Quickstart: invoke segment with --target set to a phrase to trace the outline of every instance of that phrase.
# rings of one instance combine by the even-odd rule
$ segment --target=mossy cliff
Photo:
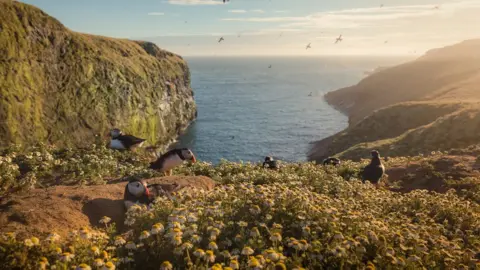
[[[33,6],[13,1],[0,1],[0,127],[1,147],[13,142],[28,145],[41,141],[62,146],[77,146],[89,141],[93,141],[96,135],[103,135],[112,127],[118,127],[137,136],[147,138],[150,144],[164,145],[171,140],[196,117],[196,108],[190,83],[190,74],[186,62],[179,56],[161,49],[152,43],[110,38],[77,33],[66,28],[58,21]]]
[[[478,88],[480,81],[480,40],[470,40],[445,48],[433,50],[414,61],[379,71],[366,78],[356,85],[328,93],[325,97],[328,102],[349,116],[349,128],[339,133],[314,143],[308,154],[309,160],[320,161],[329,156],[336,155],[343,158],[355,159],[368,158],[370,150],[377,149],[386,156],[412,156],[433,151],[467,147],[480,142],[478,135],[480,131],[480,92]]]

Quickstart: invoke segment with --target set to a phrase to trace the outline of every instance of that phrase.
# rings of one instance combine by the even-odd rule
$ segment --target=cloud
[[[248,11],[240,9],[236,9],[234,10],[228,10],[229,13],[245,13]]]
[[[219,5],[224,4],[222,0],[167,0],[166,2],[173,5]]]
[[[261,9],[255,9],[251,10],[251,12],[258,13],[266,13]]]
[[[285,22],[300,21],[304,21],[306,17],[253,17],[249,18],[224,18],[220,20],[225,21],[233,21],[252,22]]]
[[[287,16],[259,17],[235,18],[222,18],[221,21],[256,22],[281,22],[290,23],[282,25],[283,27],[326,28],[330,28],[349,29],[367,27],[384,27],[392,24],[407,23],[413,19],[420,18],[444,16],[450,16],[459,10],[464,10],[480,7],[480,0],[469,0],[465,1],[459,1],[441,5],[439,9],[434,9],[435,5],[410,5],[382,7],[376,7],[349,9],[333,11],[319,12],[297,17]]]
[[[165,13],[161,12],[149,12],[148,15],[153,16],[161,16],[165,15]]]

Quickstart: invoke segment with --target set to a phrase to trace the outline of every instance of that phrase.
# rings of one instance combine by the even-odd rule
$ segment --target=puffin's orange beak
[[[150,197],[150,193],[146,183],[143,183],[143,184],[145,188],[145,193],[148,198]]]
[[[192,160],[191,158],[192,163],[196,163],[196,159],[194,155],[192,155]]]

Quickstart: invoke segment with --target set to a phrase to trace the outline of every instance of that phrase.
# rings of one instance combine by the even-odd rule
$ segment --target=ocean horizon
[[[310,143],[332,135],[346,128],[348,124],[348,117],[331,107],[324,99],[325,93],[355,84],[365,77],[366,73],[379,67],[396,65],[410,59],[403,57],[365,57],[359,56],[339,57],[294,57],[290,56],[274,57],[186,57],[191,73],[191,84],[194,91],[198,110],[198,117],[178,139],[175,147],[189,147],[200,160],[216,164],[222,159],[233,161],[260,162],[266,156],[272,156],[277,159],[292,162],[305,161]]]

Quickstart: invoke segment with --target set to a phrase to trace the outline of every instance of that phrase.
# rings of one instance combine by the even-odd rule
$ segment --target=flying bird
[[[342,35],[341,34],[336,40],[335,43],[336,44],[344,40],[343,39]]]
[[[218,43],[220,43],[225,40],[224,39],[222,36],[218,41]]]
[[[436,6],[432,9],[436,9],[436,10],[440,9],[440,6]]]
[[[306,50],[310,49],[311,47],[311,43],[310,43],[306,46]]]
[[[381,3],[380,8],[384,7],[384,4],[382,4]]]
[[[387,39],[384,43],[384,44],[388,43],[388,41]]]
[[[272,64],[271,66],[270,64],[268,68],[272,68]]]

